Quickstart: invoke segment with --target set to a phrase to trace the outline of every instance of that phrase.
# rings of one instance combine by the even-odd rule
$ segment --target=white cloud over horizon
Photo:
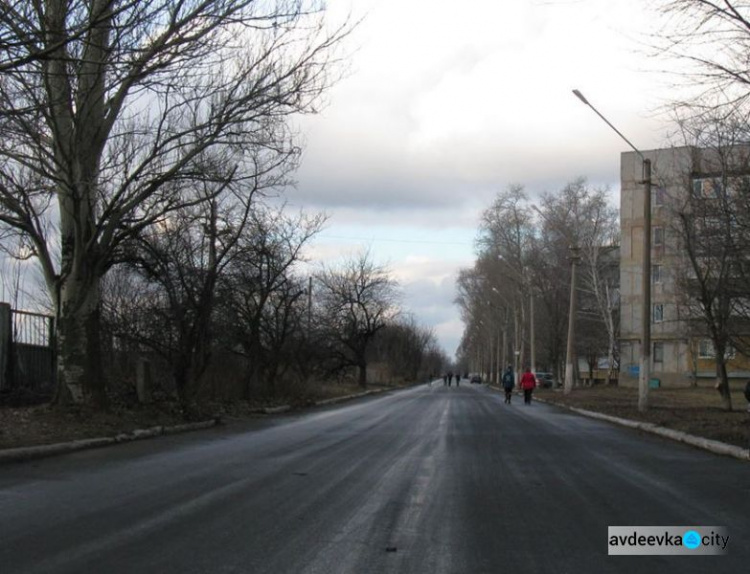
[[[489,206],[497,192],[516,182],[524,185],[531,196],[555,191],[580,175],[618,194],[620,153],[628,146],[570,92],[577,87],[641,149],[664,146],[667,123],[659,110],[664,101],[663,83],[645,52],[644,43],[652,29],[653,3],[645,0],[467,0],[459,4],[445,0],[329,0],[329,10],[335,19],[349,13],[364,19],[351,38],[348,74],[327,94],[328,106],[318,115],[299,120],[306,144],[297,187],[286,195],[291,204],[329,213],[330,220],[310,251],[317,257],[334,258],[338,253],[367,245],[376,259],[389,264],[405,289],[404,306],[423,324],[433,327],[446,351],[452,355],[461,337],[459,313],[453,304],[458,269],[473,265],[475,238],[482,210]]]

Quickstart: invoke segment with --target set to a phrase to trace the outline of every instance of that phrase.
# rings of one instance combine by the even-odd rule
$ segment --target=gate
[[[54,316],[11,309],[8,304],[0,303],[0,392],[18,394],[29,398],[34,397],[40,399],[52,397],[55,387],[55,329]]]

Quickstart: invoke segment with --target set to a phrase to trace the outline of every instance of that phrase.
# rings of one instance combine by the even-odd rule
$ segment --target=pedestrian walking
[[[534,375],[531,371],[528,366],[521,378],[520,385],[524,393],[524,404],[531,404],[532,394],[533,390],[536,385],[536,380]]]
[[[514,374],[511,366],[509,365],[503,375],[502,379],[502,383],[505,393],[505,404],[511,404],[512,392],[515,385]]]

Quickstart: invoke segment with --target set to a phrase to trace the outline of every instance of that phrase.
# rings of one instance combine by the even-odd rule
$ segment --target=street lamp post
[[[612,129],[630,146],[641,159],[643,164],[644,201],[643,208],[643,222],[644,228],[643,237],[642,278],[642,328],[640,356],[638,409],[642,412],[646,411],[648,407],[648,388],[650,376],[651,336],[651,201],[651,160],[647,158],[588,101],[579,90],[575,89],[573,93],[580,101],[589,107]]]

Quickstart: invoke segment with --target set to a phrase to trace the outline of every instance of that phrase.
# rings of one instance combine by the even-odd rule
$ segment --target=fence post
[[[11,308],[8,303],[0,303],[0,390],[10,387],[12,383],[10,376],[10,362],[12,337],[12,327]]]
[[[149,403],[151,398],[151,364],[149,360],[144,357],[138,357],[136,371],[136,390],[139,403]]]

